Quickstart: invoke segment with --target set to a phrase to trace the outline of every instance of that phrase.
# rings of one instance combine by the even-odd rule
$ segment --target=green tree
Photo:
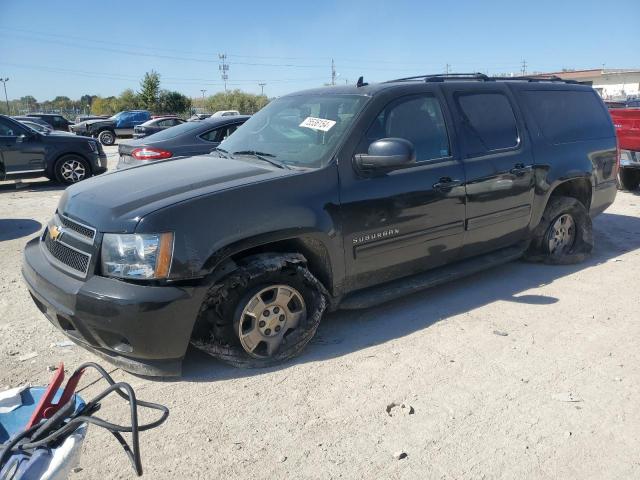
[[[19,101],[21,105],[21,108],[29,112],[38,110],[38,103],[35,97],[31,96],[32,95],[28,95],[20,98]]]
[[[153,70],[150,72],[145,73],[140,85],[139,100],[142,107],[152,111],[156,109],[160,91],[160,75]]]
[[[266,105],[269,101],[267,97],[262,95],[256,95],[244,92],[238,89],[228,92],[221,92],[207,98],[205,101],[206,109],[213,112],[220,110],[237,110],[242,114],[251,114],[255,113]]]
[[[113,100],[115,97],[104,98],[97,96],[93,101],[91,105],[91,113],[97,115],[111,115],[116,113]]]
[[[191,106],[191,99],[184,95],[176,91],[161,90],[159,94],[156,110],[156,113],[171,114],[179,114],[188,112]]]
[[[131,110],[140,108],[141,101],[138,95],[131,89],[127,89],[122,92],[118,98],[118,104],[117,108],[119,111],[124,110]]]
[[[61,110],[67,110],[71,108],[73,103],[69,97],[65,96],[57,96],[51,102],[54,109]]]

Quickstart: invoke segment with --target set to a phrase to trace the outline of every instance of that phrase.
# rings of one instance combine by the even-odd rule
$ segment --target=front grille
[[[94,239],[96,231],[89,227],[85,226],[73,221],[66,217],[59,215],[60,220],[65,227],[70,229],[92,240]]]
[[[45,245],[51,256],[61,263],[85,275],[87,273],[91,257],[57,241],[51,239],[47,231],[45,233]]]

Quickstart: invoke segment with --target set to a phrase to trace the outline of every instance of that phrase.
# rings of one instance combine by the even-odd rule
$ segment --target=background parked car
[[[48,123],[36,117],[22,116],[14,116],[10,118],[12,118],[20,122],[23,121],[28,121],[48,128],[49,129],[53,130],[53,127]]]
[[[185,123],[185,121],[176,117],[159,117],[150,120],[140,125],[134,127],[134,132],[133,137],[136,139],[143,138],[168,128]]]
[[[211,115],[211,118],[223,117],[228,116],[233,116],[240,115],[239,111],[235,110],[225,110],[221,111],[217,111]]]
[[[195,121],[203,120],[207,118],[210,118],[211,116],[210,114],[198,113],[193,115],[187,119],[188,122]]]
[[[118,137],[132,137],[134,132],[134,127],[148,121],[151,117],[150,113],[145,110],[132,110],[130,111],[122,111],[106,119],[98,119],[88,120],[72,126],[70,130],[75,134],[96,137],[104,145],[113,145]]]
[[[48,134],[43,134],[29,128],[9,117],[0,114],[0,180],[46,177],[64,184],[72,184],[97,174],[103,173],[107,168],[107,158],[101,146],[95,139],[56,132]]]
[[[636,190],[640,184],[640,108],[615,108],[608,110],[611,116],[615,127],[619,148],[621,149],[620,162],[620,166],[617,179],[619,187],[626,190]]]
[[[29,113],[26,117],[37,118],[46,122],[56,130],[65,131],[69,131],[69,127],[74,124],[59,114],[33,113]]]
[[[75,123],[80,123],[88,120],[99,119],[106,119],[110,117],[107,115],[77,115],[75,119]]]
[[[53,128],[47,125],[44,125],[27,120],[19,120],[20,123],[40,133],[50,133],[54,131]]]
[[[250,117],[246,116],[231,116],[192,122],[188,122],[162,131],[142,139],[121,143],[119,147],[119,157],[118,169],[126,168],[153,161],[165,159],[177,156],[190,156],[206,154],[216,147],[220,142],[231,134]]]

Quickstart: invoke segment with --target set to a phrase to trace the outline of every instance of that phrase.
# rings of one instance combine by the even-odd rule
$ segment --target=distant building
[[[640,69],[592,69],[588,70],[579,70],[555,72],[540,74],[535,74],[531,76],[557,76],[563,79],[574,80],[590,85],[606,100],[619,100],[626,99],[630,97],[640,97]]]

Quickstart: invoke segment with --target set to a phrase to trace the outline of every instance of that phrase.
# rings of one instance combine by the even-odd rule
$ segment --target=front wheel
[[[116,140],[116,136],[114,132],[108,130],[104,130],[98,134],[98,139],[101,143],[101,144],[105,146],[109,146],[114,145]]]
[[[261,254],[244,259],[234,271],[211,288],[201,310],[192,341],[193,345],[211,355],[237,367],[264,367],[280,363],[297,355],[314,336],[327,305],[327,295],[323,286],[307,269],[304,257],[297,254]]]
[[[87,161],[76,155],[68,155],[58,160],[55,166],[55,177],[58,182],[66,185],[70,185],[83,180],[91,176],[91,170]]]
[[[578,200],[572,197],[557,196],[550,199],[546,207],[541,220],[534,232],[529,249],[525,255],[525,259],[551,264],[573,264],[581,262],[591,253],[593,246],[592,224],[586,207]]]

